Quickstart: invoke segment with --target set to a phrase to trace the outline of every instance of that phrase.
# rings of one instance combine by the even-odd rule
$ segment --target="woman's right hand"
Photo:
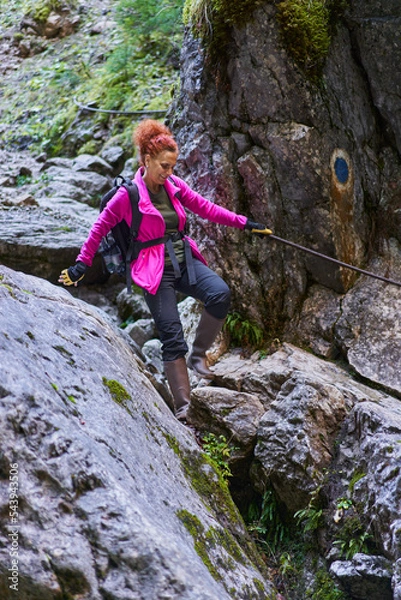
[[[86,272],[87,265],[81,261],[78,261],[75,265],[63,270],[59,277],[58,282],[66,286],[70,286],[72,285],[77,286],[79,281],[82,280]]]

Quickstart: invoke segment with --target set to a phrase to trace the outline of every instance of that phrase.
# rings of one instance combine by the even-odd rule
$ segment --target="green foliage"
[[[224,327],[230,337],[231,345],[239,347],[244,347],[259,348],[262,344],[264,340],[263,330],[255,323],[243,318],[238,312],[228,314]]]
[[[2,143],[9,147],[29,148],[35,151],[45,150],[50,156],[76,154],[84,144],[93,141],[92,131],[107,130],[109,137],[118,136],[120,144],[132,150],[133,116],[96,113],[79,116],[85,131],[72,148],[71,136],[65,135],[76,119],[78,110],[73,98],[84,104],[92,103],[99,108],[131,112],[145,110],[168,110],[174,88],[178,82],[178,53],[183,33],[183,27],[180,15],[183,0],[146,3],[140,0],[116,0],[111,17],[115,16],[118,23],[103,36],[88,36],[85,26],[93,16],[91,11],[81,13],[80,29],[67,38],[41,41],[41,53],[24,60],[16,71],[10,70],[3,76],[0,103],[3,124]],[[0,27],[12,27],[27,14],[42,15],[57,7],[58,0],[10,0],[0,7]],[[99,152],[102,138],[91,148]],[[76,0],[66,1],[71,8],[77,4]]]
[[[296,62],[306,70],[315,71],[319,69],[328,52],[330,44],[330,32],[329,25],[330,13],[328,9],[326,0],[284,0],[278,4],[278,11],[277,15],[288,50]]]
[[[322,478],[311,494],[308,506],[298,511],[293,515],[298,525],[302,527],[304,533],[311,531],[315,531],[323,525],[323,509],[321,506],[320,497],[323,485],[327,480],[328,473],[325,469],[322,474]]]
[[[282,30],[283,39],[289,52],[297,63],[313,78],[319,73],[330,46],[331,36],[335,26],[348,4],[348,0],[282,0],[277,6],[277,18]],[[230,41],[232,27],[242,27],[253,18],[253,14],[256,8],[263,3],[259,0],[244,0],[240,2],[233,2],[229,0],[186,0],[183,12],[184,23],[190,26],[194,35],[200,38],[206,49],[211,65],[220,66],[226,57],[227,47]]]
[[[365,473],[356,471],[349,483],[348,488],[350,496],[339,497],[336,501],[336,511],[334,517],[334,522],[339,525],[337,533],[338,537],[333,541],[333,545],[338,547],[343,558],[350,560],[356,553],[361,552],[369,554],[369,543],[373,538],[364,524],[365,512],[364,507],[355,502],[352,497],[356,483],[366,476]]]
[[[322,524],[323,510],[314,507],[314,506],[310,504],[304,509],[302,509],[296,512],[294,516],[297,520],[299,525],[302,525],[303,529],[305,532],[317,530]]]
[[[16,185],[17,187],[21,187],[32,182],[32,177],[28,175],[17,175],[16,180]]]
[[[336,504],[336,509],[335,522],[339,523],[341,520],[341,525],[338,531],[338,538],[334,540],[333,545],[338,547],[343,558],[350,560],[356,553],[361,552],[369,555],[369,549],[368,542],[373,538],[366,529],[362,522],[359,512],[352,499],[343,497],[337,499]]]
[[[30,17],[39,22],[45,22],[52,11],[56,12],[65,6],[69,7],[70,9],[75,7],[77,3],[77,0],[24,0],[23,7],[26,15]]]
[[[330,577],[326,569],[322,568],[316,572],[313,588],[306,591],[306,600],[345,600],[345,596],[343,592],[337,588],[334,582]]]
[[[309,532],[316,531],[323,523],[323,510],[320,505],[319,499],[323,483],[323,482],[315,488],[311,494],[310,500],[306,508],[297,511],[294,515],[294,517],[297,522],[298,526],[302,526],[304,532]]]
[[[356,471],[352,477],[349,483],[348,488],[351,495],[353,494],[356,483],[366,476],[366,473],[362,472]]]
[[[209,433],[202,436],[202,444],[203,450],[211,459],[220,473],[224,480],[228,480],[232,475],[228,462],[231,455],[235,448],[229,445],[225,436],[221,435],[217,436],[213,433]]]
[[[250,506],[248,529],[254,535],[257,545],[265,552],[270,555],[275,554],[285,541],[289,540],[289,531],[281,516],[276,495],[272,488],[268,488],[264,494],[260,508],[254,504]]]
[[[338,547],[342,557],[350,561],[354,555],[360,552],[366,554],[370,553],[368,542],[373,538],[369,533],[370,532],[365,531],[360,521],[359,517],[353,517],[344,521],[344,524],[339,533],[339,539],[334,540],[333,545]]]
[[[240,27],[245,25],[252,17],[254,11],[258,6],[262,4],[262,0],[243,0],[240,2],[234,2],[231,0],[186,0],[184,5],[183,14],[183,19],[185,24],[191,27],[193,35],[201,40],[206,49],[210,64],[218,68],[225,59],[227,51],[227,46],[230,40],[232,27],[236,26]]]
[[[174,38],[177,34],[181,36],[183,27],[182,16],[183,0],[119,0],[117,7],[117,20],[126,32],[130,32],[135,31],[135,36],[139,36],[145,39],[150,39],[156,32],[166,38],[167,43],[169,38]]]

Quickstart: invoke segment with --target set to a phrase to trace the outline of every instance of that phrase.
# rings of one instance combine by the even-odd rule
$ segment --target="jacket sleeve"
[[[128,193],[122,185],[100,214],[92,226],[88,236],[81,248],[76,260],[84,262],[86,265],[91,266],[95,255],[99,247],[102,237],[106,235],[118,223],[124,219],[130,225],[132,217],[132,212]]]
[[[247,216],[239,215],[208,200],[193,190],[181,179],[175,176],[174,177],[174,181],[179,188],[181,194],[180,201],[183,206],[192,212],[210,221],[223,225],[235,227],[243,230],[247,221]]]

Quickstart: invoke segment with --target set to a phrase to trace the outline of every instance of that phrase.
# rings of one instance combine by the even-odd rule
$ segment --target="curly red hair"
[[[145,155],[148,154],[152,157],[154,157],[163,151],[178,152],[178,146],[169,128],[165,125],[155,120],[149,119],[145,119],[139,123],[133,133],[133,141],[139,152],[142,165],[144,162]]]

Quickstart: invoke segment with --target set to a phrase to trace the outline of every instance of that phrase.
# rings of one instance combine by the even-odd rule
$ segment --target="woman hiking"
[[[204,379],[212,379],[213,375],[207,364],[206,353],[221,330],[229,309],[231,291],[221,277],[208,267],[194,240],[185,235],[186,209],[212,222],[241,229],[265,229],[265,226],[251,221],[245,217],[218,206],[191,189],[183,180],[173,174],[179,152],[178,146],[169,128],[156,120],[146,119],[141,122],[134,131],[133,140],[139,152],[140,166],[133,180],[139,188],[139,208],[142,218],[138,234],[139,252],[131,264],[131,273],[133,282],[143,289],[144,297],[154,320],[162,343],[162,356],[165,373],[173,397],[175,416],[185,422],[190,399],[190,387],[187,366]],[[62,271],[59,281],[65,285],[77,285],[91,265],[102,238],[119,222],[124,219],[130,226],[132,217],[132,210],[127,190],[121,186],[94,223],[74,265]],[[188,351],[177,307],[176,291],[202,302],[203,308],[190,354],[186,362],[185,357]],[[153,239],[156,245],[149,245]]]

